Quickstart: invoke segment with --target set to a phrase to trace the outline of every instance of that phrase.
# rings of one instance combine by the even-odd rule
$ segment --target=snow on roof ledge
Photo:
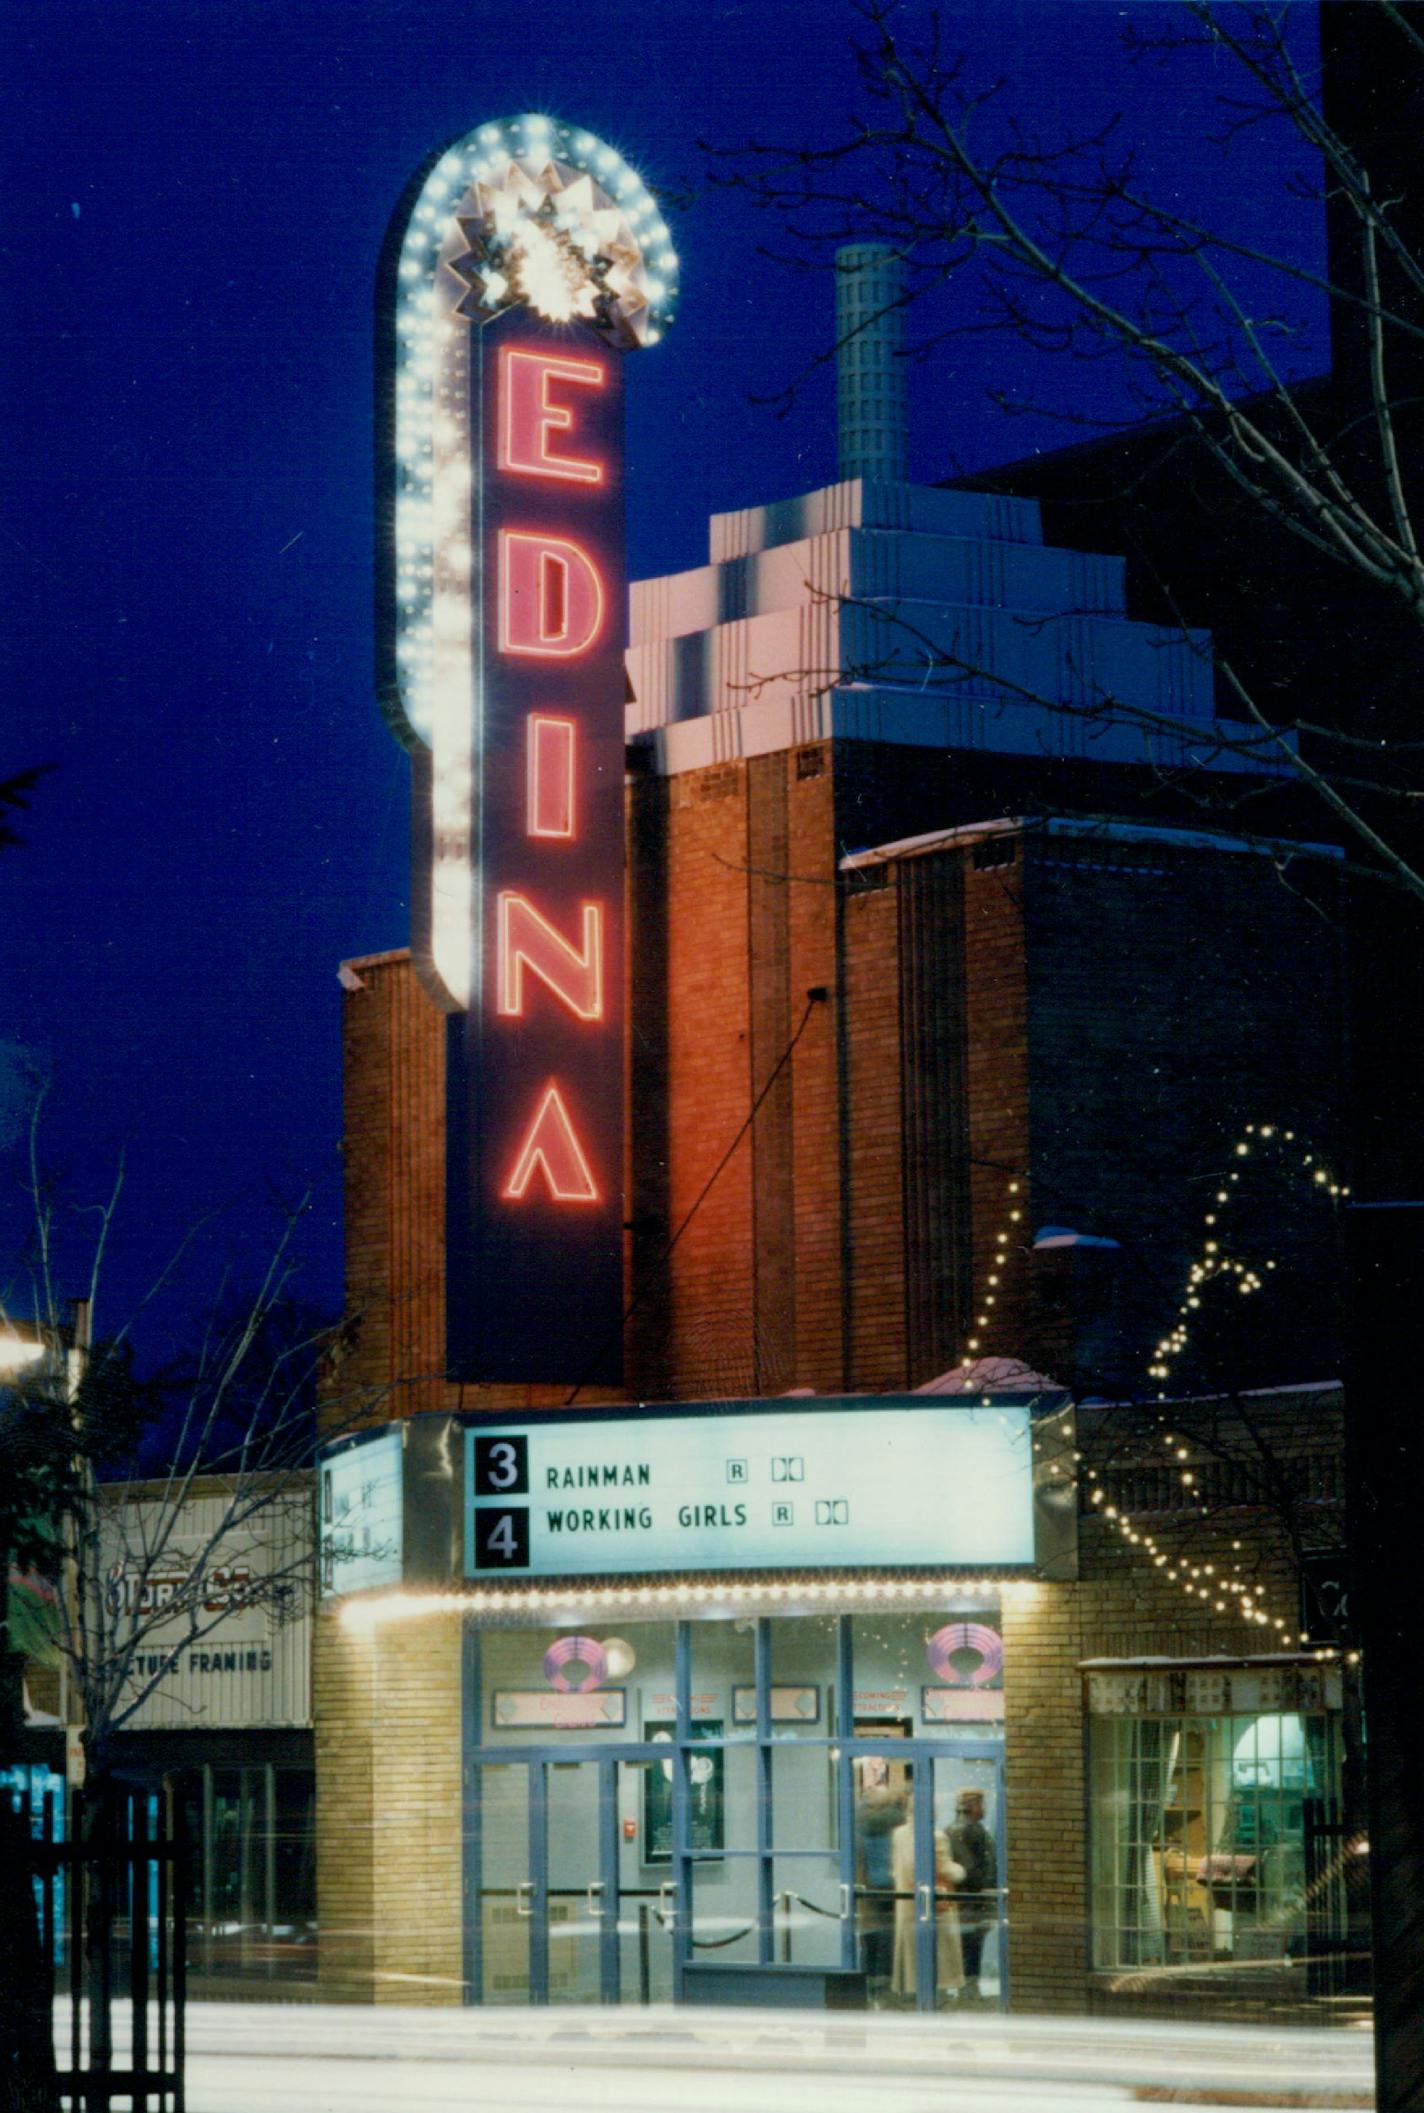
[[[1341,846],[1313,841],[1300,841],[1271,837],[1248,838],[1221,832],[1147,824],[1056,816],[1003,818],[926,833],[847,853],[839,862],[842,871],[929,853],[952,845],[1001,834],[1020,833],[1114,842],[1155,842],[1178,848],[1343,860],[1345,854]]]
[[[1062,1391],[1060,1383],[1035,1372],[1020,1360],[1008,1357],[991,1357],[955,1367],[911,1390],[917,1395],[956,1396],[987,1392],[1057,1393]]]

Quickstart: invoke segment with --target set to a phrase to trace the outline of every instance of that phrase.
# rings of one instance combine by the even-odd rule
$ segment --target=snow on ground
[[[448,2010],[194,2003],[189,2010],[188,2113],[440,2113],[453,2108],[531,2113],[844,2113],[941,2113],[982,2106],[986,2113],[1101,2113],[1165,2096],[1190,2104],[1369,2106],[1372,2102],[1372,2046],[1367,2032],[996,2017],[949,2019],[841,2016],[770,2011]]]

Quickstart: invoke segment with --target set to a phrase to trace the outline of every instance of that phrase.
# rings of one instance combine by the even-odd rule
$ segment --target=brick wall
[[[841,1229],[836,1029],[836,935],[831,783],[828,755],[813,749],[708,768],[666,781],[635,781],[632,804],[630,879],[634,935],[630,1094],[634,1320],[630,1331],[629,1390],[657,1398],[692,1399],[780,1392],[793,1384],[832,1387],[841,1383]],[[813,986],[830,994],[802,1025]],[[697,1205],[670,1258],[665,1250]],[[735,1145],[759,1096],[757,1117]]]
[[[445,1021],[420,988],[407,953],[370,957],[353,965],[361,986],[345,993],[342,1018],[347,1312],[358,1324],[355,1347],[342,1365],[337,1388],[341,1420],[350,1419],[352,1397],[360,1390],[372,1398],[375,1420],[444,1406],[444,1161]]]

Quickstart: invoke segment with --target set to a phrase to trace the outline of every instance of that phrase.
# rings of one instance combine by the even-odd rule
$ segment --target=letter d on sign
[[[604,594],[601,578],[591,558],[578,544],[551,535],[502,530],[499,537],[501,588],[501,649],[504,653],[570,659],[592,648],[604,625]]]

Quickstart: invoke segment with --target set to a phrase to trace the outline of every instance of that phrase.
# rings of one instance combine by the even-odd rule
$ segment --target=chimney
[[[842,480],[860,477],[903,482],[907,474],[907,439],[903,271],[898,253],[888,244],[865,243],[844,246],[836,252],[839,475]]]

